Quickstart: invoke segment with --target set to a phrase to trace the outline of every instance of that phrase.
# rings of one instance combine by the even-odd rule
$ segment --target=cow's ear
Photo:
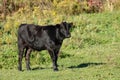
[[[59,28],[60,28],[60,24],[56,24],[56,27]]]
[[[73,26],[73,22],[69,23],[71,25],[69,26]]]
[[[61,22],[60,25],[61,29],[62,28],[66,25],[68,24],[65,22]]]

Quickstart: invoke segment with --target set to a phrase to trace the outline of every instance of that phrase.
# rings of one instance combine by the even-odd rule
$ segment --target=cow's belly
[[[42,51],[40,50],[45,50],[46,49],[44,45],[44,42],[38,42],[36,41],[32,43],[34,45],[30,46],[35,50]]]
[[[47,49],[44,47],[40,47],[34,46],[31,48],[38,51],[45,50]]]

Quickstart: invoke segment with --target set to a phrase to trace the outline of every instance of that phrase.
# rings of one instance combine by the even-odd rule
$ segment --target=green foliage
[[[40,10],[40,14],[42,13],[43,15],[44,10],[49,10],[54,12],[58,14],[62,14],[71,15],[83,13],[85,12],[86,13],[90,12],[92,13],[99,12],[108,11],[106,10],[111,11],[110,9],[110,5],[112,9],[113,7],[113,11],[115,10],[119,10],[120,8],[120,2],[119,0],[99,0],[97,3],[97,0],[93,0],[93,3],[89,4],[89,2],[88,4],[89,0],[14,0],[16,1],[12,0],[0,0],[0,21],[5,20],[8,15],[12,15],[22,9],[27,7],[27,11],[28,9],[30,13],[33,12],[35,7],[38,7],[39,8],[38,13]],[[100,3],[98,2],[100,1]],[[26,12],[26,9],[25,10]]]
[[[120,1],[119,0],[116,0],[115,4],[114,2],[114,8],[115,10],[119,10],[120,8]]]
[[[55,10],[59,13],[68,15],[72,15],[79,14],[85,11],[83,10],[87,8],[87,2],[88,1],[84,0],[81,2],[80,2],[73,0],[65,0],[63,1],[57,2],[59,3],[54,2],[55,6],[54,4],[55,8]]]

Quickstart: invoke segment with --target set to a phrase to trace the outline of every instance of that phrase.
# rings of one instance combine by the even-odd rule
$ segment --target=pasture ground
[[[26,70],[24,65],[24,68],[22,72],[17,71],[17,69],[4,69],[0,70],[0,80],[35,80],[119,80],[120,78],[120,60],[120,43],[114,43],[110,44],[100,45],[95,46],[95,45],[89,48],[85,48],[80,50],[74,50],[70,51],[70,55],[72,53],[76,53],[72,56],[71,56],[61,59],[60,58],[58,62],[59,66],[59,70],[58,72],[54,72],[49,65],[43,67],[37,66],[32,66],[32,69],[34,70],[28,71]]]

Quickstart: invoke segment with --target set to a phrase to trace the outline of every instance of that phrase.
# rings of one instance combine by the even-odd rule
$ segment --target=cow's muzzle
[[[67,35],[66,38],[70,38],[71,36],[72,35]]]

